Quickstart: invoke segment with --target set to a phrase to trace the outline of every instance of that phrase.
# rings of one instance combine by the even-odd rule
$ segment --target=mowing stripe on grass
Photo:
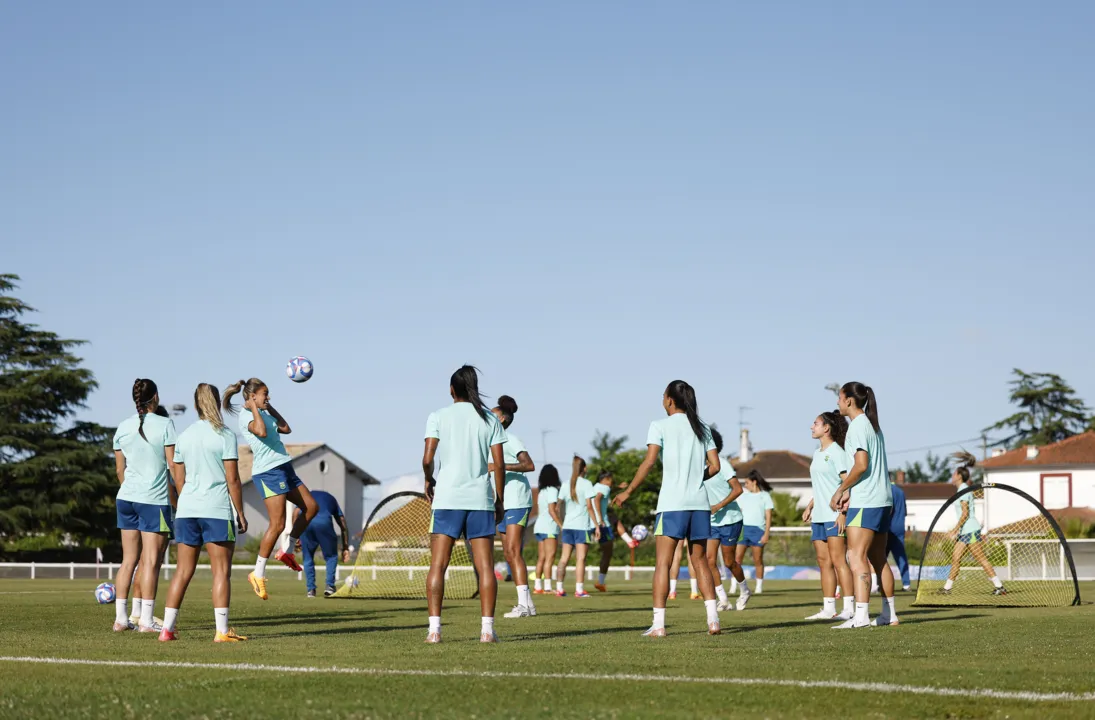
[[[0,656],[0,662],[59,665],[147,668],[151,667],[250,672],[284,672],[378,676],[405,676],[498,679],[532,679],[688,683],[731,686],[738,685],[790,687],[803,689],[822,688],[900,694],[1014,700],[1033,702],[1095,702],[1095,692],[1074,693],[1068,692],[1049,693],[969,688],[954,688],[863,682],[787,680],[752,678],[696,677],[637,674],[551,673],[494,671],[428,670],[344,667],[286,666],[246,663],[221,664],[178,661],[133,661],[80,659],[72,658]]]

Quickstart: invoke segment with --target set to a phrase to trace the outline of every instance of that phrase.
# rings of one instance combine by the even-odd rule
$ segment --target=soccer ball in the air
[[[631,530],[631,536],[637,541],[641,541],[645,539],[648,535],[648,529],[643,525],[635,525]]]
[[[110,583],[103,583],[98,585],[95,591],[95,598],[99,604],[109,604],[115,601],[116,595],[115,586]]]
[[[506,578],[508,571],[508,567],[507,563],[503,562],[497,562],[494,567],[494,574],[498,580],[503,580]]]
[[[349,588],[355,588],[359,586],[359,581],[355,574],[351,574],[345,578],[344,584]]]
[[[312,362],[307,358],[303,356],[298,356],[289,360],[286,367],[286,375],[293,381],[299,383],[305,382],[312,377],[314,368]]]

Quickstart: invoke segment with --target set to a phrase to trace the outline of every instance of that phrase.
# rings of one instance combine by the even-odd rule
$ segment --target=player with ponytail
[[[428,415],[422,464],[425,480],[425,491],[432,504],[431,537],[431,563],[426,582],[429,617],[426,643],[441,643],[441,615],[446,575],[454,543],[462,536],[467,539],[478,575],[481,610],[480,643],[495,643],[494,618],[497,584],[493,569],[493,540],[497,523],[503,520],[506,477],[505,446],[507,434],[495,415],[487,411],[478,387],[478,370],[465,364],[451,375],[449,390],[454,403]],[[439,463],[438,476],[434,477],[434,459]]]
[[[993,566],[987,557],[982,542],[982,527],[974,511],[974,492],[963,494],[954,505],[957,516],[955,527],[949,532],[949,537],[955,542],[952,558],[952,564],[948,577],[940,593],[949,595],[959,574],[962,558],[968,550],[981,566],[994,586],[992,595],[1006,595],[1006,590],[996,574]],[[970,485],[970,469],[976,465],[976,458],[965,450],[953,454],[953,458],[958,464],[951,478],[951,483],[956,486],[956,493],[960,493]]]
[[[688,539],[691,560],[705,604],[708,633],[721,634],[715,590],[706,555],[706,547],[710,534],[711,507],[704,485],[705,480],[718,474],[721,469],[720,457],[709,429],[699,416],[695,391],[687,382],[677,380],[670,383],[664,392],[662,405],[667,417],[651,422],[647,440],[647,453],[628,488],[616,496],[613,502],[621,507],[645,479],[661,456],[663,471],[656,512],[656,562],[653,583],[653,625],[644,635],[651,637],[665,637],[665,609],[669,586],[669,573],[677,543],[682,539]]]
[[[590,594],[584,590],[584,579],[586,559],[589,545],[593,538],[593,531],[596,526],[595,516],[587,500],[596,497],[593,485],[586,475],[587,466],[585,460],[576,455],[572,462],[572,471],[568,491],[561,499],[565,504],[561,538],[561,550],[556,579],[556,597],[566,597],[564,583],[567,565],[572,554],[575,556],[576,568],[575,576],[576,580],[575,598],[584,599],[589,598]]]
[[[558,507],[561,484],[560,476],[554,465],[546,464],[541,470],[538,481],[537,499],[538,515],[534,528],[534,533],[538,543],[538,550],[534,594],[543,594],[552,592],[551,584],[554,574],[553,570],[559,535],[563,520]],[[546,579],[546,588],[543,586]]]
[[[535,466],[523,443],[509,431],[518,408],[516,401],[508,395],[498,397],[497,406],[491,410],[506,432],[506,441],[503,446],[506,482],[503,501],[504,515],[496,530],[503,535],[503,553],[516,586],[519,603],[503,617],[512,618],[535,616],[536,610],[528,585],[527,566],[523,559],[524,532],[532,511],[532,496],[531,487],[525,473],[535,471]]]
[[[750,596],[745,575],[736,555],[736,549],[743,527],[743,514],[737,502],[744,490],[733,469],[728,463],[704,483],[711,509],[711,531],[706,547],[708,562],[719,603],[717,609],[723,611],[731,609],[731,604],[724,588],[717,564],[718,556],[721,548],[723,559],[729,573],[742,589],[737,608],[743,611]],[[723,447],[723,437],[713,426],[711,432],[716,451],[721,454]]]
[[[886,559],[892,501],[884,436],[880,428],[877,399],[872,388],[859,382],[850,382],[841,387],[838,397],[839,413],[849,419],[844,448],[850,466],[830,500],[830,509],[837,513],[844,511],[847,519],[846,531],[849,563],[853,575],[855,603],[854,616],[834,629],[849,629],[867,627],[871,625],[897,625],[898,620],[894,603],[894,578]],[[881,614],[872,622],[868,614],[872,572],[878,574],[878,581],[884,600]]]
[[[298,540],[318,511],[318,505],[293,468],[292,459],[280,437],[291,433],[291,428],[283,416],[269,403],[269,387],[257,377],[231,384],[224,392],[223,409],[232,415],[239,414],[239,431],[248,443],[253,455],[252,480],[256,488],[262,493],[269,520],[266,530],[260,541],[256,564],[248,579],[256,595],[264,600],[268,599],[265,571],[268,560],[285,528],[287,500],[302,510],[294,521],[289,534],[274,558],[298,573],[303,570],[293,554]],[[230,400],[241,391],[244,399],[243,409],[249,412],[240,413]]]
[[[838,585],[850,590],[854,588],[850,567],[847,563],[845,533],[846,517],[843,510],[832,511],[828,502],[851,467],[843,449],[848,425],[838,411],[822,412],[815,420],[811,429],[812,438],[819,441],[819,448],[815,451],[810,468],[813,497],[803,513],[803,522],[811,523],[812,539],[820,571],[823,596],[823,609],[806,620],[850,620],[854,615],[854,596],[845,594],[843,611],[838,614],[836,608],[836,589]]]
[[[154,620],[153,611],[161,562],[172,528],[172,512],[169,476],[172,469],[176,432],[171,420],[156,414],[159,403],[158,388],[152,380],[139,378],[133,384],[132,397],[137,412],[120,423],[113,438],[116,472],[120,485],[116,500],[117,524],[122,536],[123,560],[116,577],[116,616],[113,629],[117,632],[135,629],[129,618],[126,606],[130,586],[139,557],[141,572],[140,585],[142,600],[137,628],[141,632],[158,632],[162,629]]]

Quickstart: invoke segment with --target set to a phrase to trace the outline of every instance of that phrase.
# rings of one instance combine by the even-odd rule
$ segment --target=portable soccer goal
[[[915,605],[929,606],[1041,607],[1078,605],[1080,601],[1079,583],[1071,549],[1058,523],[1038,501],[1018,488],[997,483],[974,484],[955,494],[940,508],[929,527],[920,564]],[[961,506],[955,507],[957,502],[967,502],[974,517],[978,503],[1008,508],[1008,516],[1021,519],[991,528],[983,526],[980,533],[962,534],[953,528]],[[1002,582],[1003,590],[997,590],[991,579],[990,571]]]
[[[421,599],[426,598],[426,578],[431,558],[430,551],[432,506],[424,494],[416,492],[400,492],[389,496],[378,504],[365,523],[354,568],[335,594],[335,598],[366,598]],[[470,599],[478,593],[478,579],[466,542],[457,542],[454,546],[446,577],[444,598],[449,599]]]

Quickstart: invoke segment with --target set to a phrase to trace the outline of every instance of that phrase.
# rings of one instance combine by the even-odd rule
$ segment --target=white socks
[[[174,631],[176,627],[179,610],[178,608],[165,608],[165,613],[163,626],[165,630]]]
[[[433,633],[441,633],[441,616],[429,616],[428,620],[429,624],[429,628],[428,632]]]
[[[517,586],[518,605],[526,607],[526,608],[532,606],[530,595],[529,588],[526,584],[521,586]]]
[[[128,623],[127,602],[127,598],[116,598],[115,602],[116,608],[116,616],[115,623],[125,624]]]
[[[740,594],[746,595],[751,594],[748,584],[748,580],[746,579],[741,581],[738,585],[739,586]]]
[[[265,578],[265,570],[268,559],[269,558],[258,556],[256,562],[254,570],[254,575],[259,578]]]
[[[735,578],[731,577],[730,594],[735,594],[738,590],[738,582]]]
[[[131,598],[131,607],[130,616],[140,616],[142,607],[143,599],[139,598]]]
[[[869,624],[869,611],[868,613],[869,603],[865,603],[855,602],[855,611],[854,620],[856,625],[864,625]]]
[[[154,620],[153,621],[154,609],[154,600],[143,600],[140,615],[140,626],[147,627],[152,627]]]
[[[543,581],[538,577],[534,579],[534,589],[538,591],[543,591]]]
[[[714,623],[718,623],[719,619],[716,600],[705,600],[704,604],[707,616],[707,620],[708,624]]]
[[[665,608],[653,608],[653,622],[652,627],[656,629],[665,629]]]
[[[997,576],[995,576],[991,578],[992,584],[993,582],[994,587],[999,588],[1003,587],[1002,583]]]
[[[556,588],[557,592],[563,592],[564,590],[563,582],[560,580],[556,582]]]
[[[823,612],[836,614],[836,603],[835,598],[831,597],[823,597]]]
[[[757,578],[755,586],[755,592],[762,595],[763,579]]]
[[[576,582],[576,588],[575,592],[580,593],[584,592],[584,582]]]
[[[722,602],[728,602],[728,597],[726,591],[723,585],[720,583],[715,586],[715,590],[718,600]]]
[[[229,628],[228,621],[228,608],[214,608],[215,621],[216,627],[216,632],[220,634],[227,634]]]
[[[493,634],[494,630],[494,617],[481,617],[481,634]]]
[[[669,592],[674,595],[677,591],[677,580],[673,578],[670,582],[670,587]]]
[[[603,585],[601,586],[605,585],[606,579],[606,573],[599,573],[599,577],[598,575],[599,580],[598,584]]]
[[[871,581],[871,594],[876,594],[879,592],[878,575],[876,574],[872,574]]]
[[[843,598],[843,612],[850,613],[854,613],[854,603],[855,605],[854,597],[846,595]]]
[[[698,594],[698,580],[694,578],[690,580],[690,584],[691,592],[693,594]]]
[[[884,599],[885,605],[888,612],[888,616],[891,623],[897,619],[896,611],[895,606],[895,597],[889,597]]]
[[[945,582],[943,590],[950,590],[952,589],[954,584],[954,580],[949,578]]]

